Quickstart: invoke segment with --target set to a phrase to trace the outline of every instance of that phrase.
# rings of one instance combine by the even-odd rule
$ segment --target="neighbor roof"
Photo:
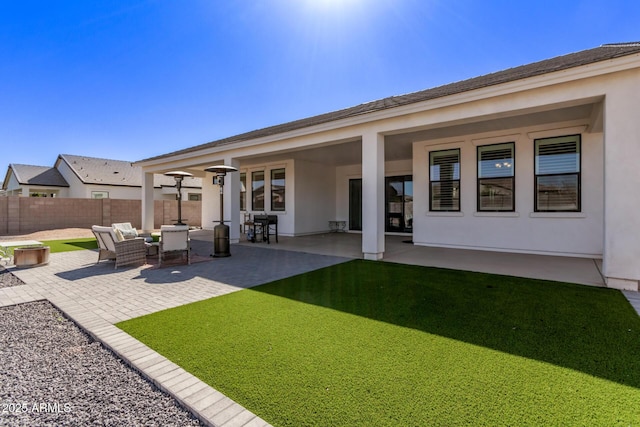
[[[59,155],[57,165],[59,161],[64,161],[84,184],[93,184],[104,185],[142,187],[142,169],[138,166],[133,166],[132,162],[64,154]],[[174,178],[158,174],[154,174],[154,187],[167,186],[175,186],[175,182]],[[183,187],[191,187],[198,188],[202,187],[201,178],[188,178],[183,181]]]
[[[7,174],[8,179],[11,170],[20,185],[36,185],[52,187],[69,187],[69,185],[57,169],[44,166],[40,166],[17,164],[10,164]],[[7,185],[7,180],[6,178],[4,185]]]
[[[443,97],[505,83],[532,77],[629,55],[640,52],[640,42],[607,44],[591,49],[565,55],[457,82],[417,92],[397,96],[393,96],[344,109],[286,123],[252,131],[188,148],[141,160],[141,162],[165,158],[176,155],[189,153],[201,150],[278,134],[348,118]]]

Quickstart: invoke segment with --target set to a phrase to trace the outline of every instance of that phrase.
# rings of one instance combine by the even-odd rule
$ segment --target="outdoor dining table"
[[[255,215],[253,221],[253,235],[257,237],[257,230],[259,227],[262,241],[266,241],[268,245],[270,242],[270,237],[269,226],[274,224],[275,228],[275,232],[276,242],[278,242],[277,223],[277,215]]]

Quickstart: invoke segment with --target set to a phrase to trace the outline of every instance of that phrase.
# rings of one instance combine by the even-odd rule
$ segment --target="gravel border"
[[[158,389],[99,343],[93,340],[68,319],[48,301],[39,301],[0,308],[0,412],[0,425],[25,426],[80,426],[93,425],[116,426],[126,425],[157,426],[198,426],[203,425],[171,397]]]
[[[0,265],[0,288],[24,285],[25,283],[11,272],[11,271]]]

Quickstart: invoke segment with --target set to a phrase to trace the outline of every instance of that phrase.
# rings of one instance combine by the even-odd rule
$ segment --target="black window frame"
[[[541,138],[534,139],[533,153],[534,169],[534,212],[548,213],[559,212],[582,212],[581,182],[582,166],[582,147],[581,134],[574,134],[570,135],[565,135]],[[577,172],[572,172],[545,174],[538,174],[538,142],[547,141],[555,139],[565,139],[567,138],[576,138],[576,145],[577,165],[578,169]],[[565,176],[576,176],[576,209],[542,209],[539,207],[538,186],[538,177],[549,177],[554,176],[558,177]]]
[[[245,172],[241,172],[240,175],[240,211],[246,211],[247,209],[247,202],[246,198],[247,194],[247,189],[246,185],[247,183],[246,179],[247,177],[247,173]]]
[[[460,148],[453,148],[449,149],[429,151],[429,212],[461,212],[461,165],[461,152]],[[435,154],[441,154],[447,152],[453,152],[457,152],[458,175],[458,179],[438,180],[432,180],[432,173],[433,159]],[[433,189],[434,183],[441,183],[443,182],[450,182],[452,183],[457,182],[457,208],[443,209],[442,208],[434,209],[433,203],[434,201],[434,191]]]
[[[477,201],[477,212],[515,212],[516,206],[515,154],[515,142],[513,141],[477,146],[477,156],[476,167],[477,171],[476,176],[477,189],[476,193]],[[511,172],[511,176],[491,177],[480,177],[481,171],[481,150],[489,148],[497,148],[500,146],[507,146],[511,146],[512,157],[510,166],[505,165]],[[512,194],[511,199],[512,201],[510,209],[500,209],[482,208],[481,203],[481,190],[482,182],[491,181],[503,180],[506,179],[510,179],[512,188],[511,187]]]
[[[362,178],[355,178],[353,179],[349,179],[349,230],[362,231]]]
[[[276,169],[271,169],[270,172],[270,201],[271,211],[278,212],[282,212],[286,210],[286,168],[278,168]],[[273,182],[279,179],[273,176],[277,173],[283,173],[283,186],[275,186]],[[282,192],[281,196],[276,193],[277,191],[276,187],[282,188]],[[276,201],[281,197],[282,200],[281,205],[276,205]]]
[[[253,171],[251,174],[251,205],[252,211],[265,211],[265,185],[266,184],[265,177],[265,173],[264,169],[259,171]],[[262,186],[256,189],[255,183],[261,181],[256,179],[256,174],[262,174]],[[262,203],[261,207],[257,202],[257,197],[261,194],[262,196]]]

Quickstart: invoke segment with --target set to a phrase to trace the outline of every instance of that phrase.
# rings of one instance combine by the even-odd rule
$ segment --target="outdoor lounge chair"
[[[163,259],[168,252],[186,252],[187,256],[187,264],[190,264],[191,258],[189,230],[189,226],[185,225],[162,225],[160,232],[161,234],[159,244],[159,265],[162,265]]]
[[[146,261],[146,244],[143,238],[136,238],[125,240],[118,240],[115,232],[112,227],[108,227],[93,225],[92,230],[97,240],[99,247],[99,257],[97,262],[106,259],[111,260],[115,260],[115,269],[122,265],[135,264],[144,264]]]
[[[128,223],[113,223],[112,228],[114,229],[119,240],[128,240],[134,238],[141,237],[138,232],[136,228],[133,227],[131,223],[127,222]],[[145,242],[149,243],[153,241],[152,237],[148,236],[149,237],[144,237]],[[120,232],[123,238],[120,239]]]

